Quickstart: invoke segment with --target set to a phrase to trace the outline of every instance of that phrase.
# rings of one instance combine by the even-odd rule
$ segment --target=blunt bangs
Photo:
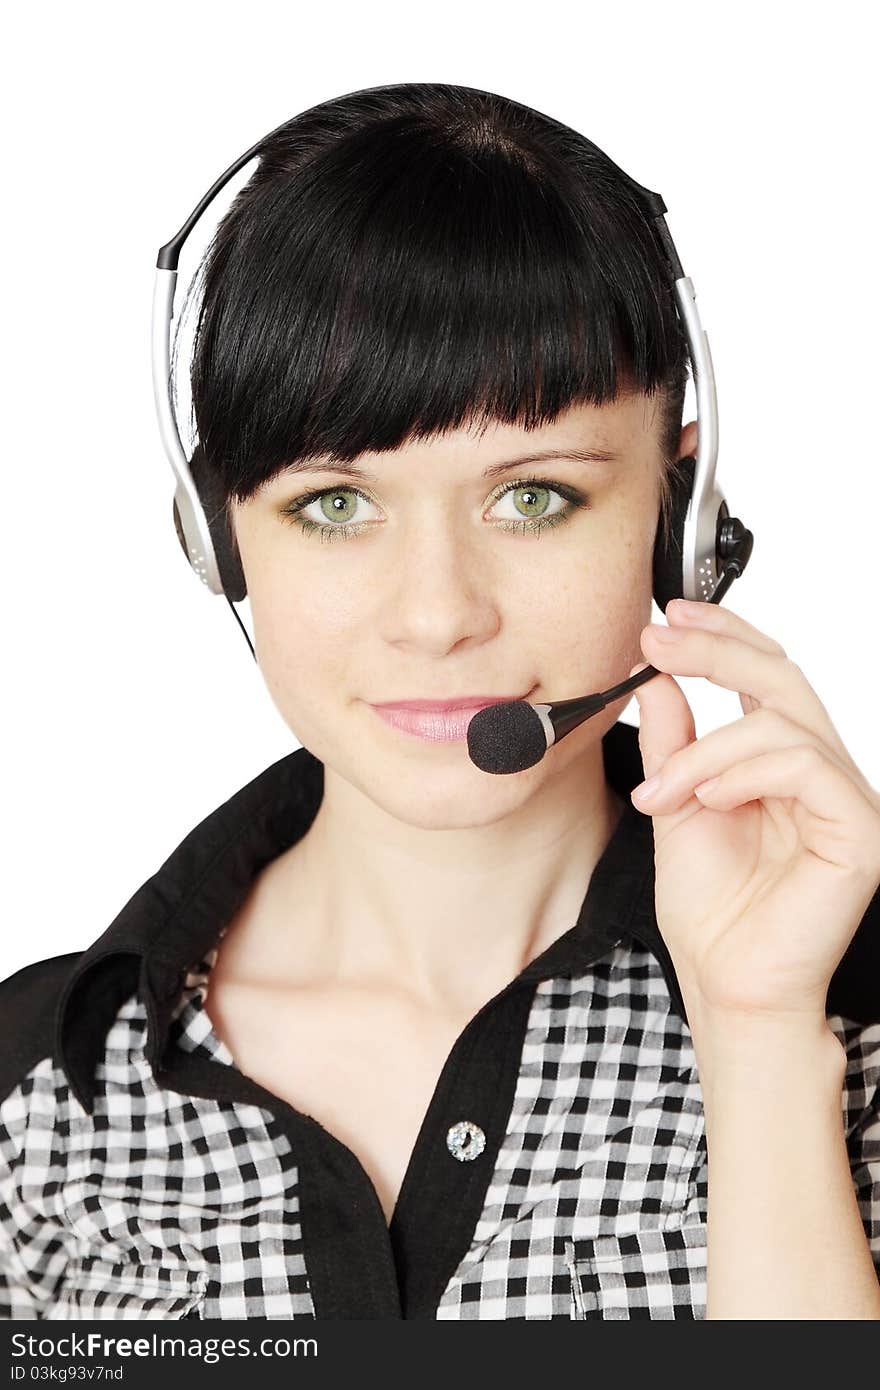
[[[193,417],[204,458],[228,499],[244,502],[291,461],[319,457],[341,462],[464,426],[478,428],[493,421],[534,429],[576,403],[605,404],[632,390],[660,396],[661,503],[665,520],[669,472],[675,465],[688,365],[687,341],[677,315],[669,273],[636,198],[610,163],[594,154],[575,131],[528,107],[491,93],[445,84],[401,84],[358,92],[319,105],[291,120],[263,145],[258,166],[218,227],[196,275],[204,280],[191,369]]]

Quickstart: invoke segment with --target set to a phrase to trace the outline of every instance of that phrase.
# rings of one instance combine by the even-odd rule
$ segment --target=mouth
[[[464,696],[449,700],[414,699],[402,701],[371,704],[372,708],[383,721],[407,735],[433,742],[454,742],[466,740],[468,724],[477,711],[494,704],[526,699],[534,687],[524,694]]]

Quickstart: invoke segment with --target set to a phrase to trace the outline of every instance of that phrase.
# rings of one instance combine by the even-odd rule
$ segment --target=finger
[[[692,712],[682,689],[671,676],[660,674],[640,686],[633,692],[639,706],[640,719],[638,735],[645,778],[651,778],[673,756],[696,740],[696,730]],[[647,663],[639,663],[629,674],[643,669]],[[699,810],[699,803],[692,801],[691,811]]]
[[[710,631],[715,631],[738,637],[761,650],[775,652],[782,657],[786,657],[786,652],[779,642],[759,630],[734,610],[704,601],[686,600],[682,598],[670,601],[666,606],[666,618],[670,626],[693,627]],[[749,694],[740,692],[739,697],[741,707],[744,713],[750,713],[760,707],[757,700]]]
[[[647,798],[634,789],[631,796],[640,805],[650,805],[651,814],[667,814],[677,809],[694,794],[697,784],[715,777],[763,753],[783,748],[810,745],[825,753],[844,776],[851,776],[850,769],[838,760],[835,753],[799,725],[774,710],[761,708],[710,732],[672,754],[657,775],[657,782]]]
[[[701,784],[693,789],[701,803],[716,810],[731,810],[752,800],[771,797],[793,798],[808,815],[795,818],[804,845],[819,857],[834,865],[863,874],[870,883],[880,878],[880,816],[853,780],[825,755],[823,750],[810,743],[764,752],[729,768],[710,785]]]
[[[661,670],[680,675],[700,675],[717,685],[751,697],[757,707],[775,709],[829,746],[867,792],[869,785],[841,739],[825,707],[799,667],[776,644],[759,646],[721,627],[732,614],[716,605],[704,604],[705,609],[715,609],[716,617],[705,619],[716,626],[645,627],[641,635],[641,645],[647,660]],[[658,631],[673,634],[673,640],[665,641],[657,636]]]
[[[714,631],[737,637],[759,649],[785,657],[787,653],[780,643],[754,626],[732,609],[705,601],[675,599],[666,604],[665,614],[668,623]]]

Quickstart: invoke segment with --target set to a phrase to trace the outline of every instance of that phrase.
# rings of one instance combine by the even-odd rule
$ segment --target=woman
[[[314,108],[273,134],[210,246],[192,370],[199,490],[225,519],[252,609],[258,663],[277,708],[302,747],[263,772],[198,825],[88,950],[35,963],[6,981],[0,1229],[6,1317],[382,1318],[880,1317],[880,1006],[876,989],[880,798],[850,758],[818,697],[778,643],[723,606],[669,604],[666,625],[650,626],[653,553],[697,425],[682,425],[687,350],[661,255],[625,181],[572,130],[500,96],[439,83],[361,91]],[[619,699],[518,775],[488,776],[468,759],[464,733],[476,707],[503,699],[558,700],[607,687],[647,659],[662,673],[639,688],[640,729],[621,723]],[[744,717],[699,739],[676,675],[699,675],[739,693]],[[662,767],[660,789],[644,801],[636,785]]]

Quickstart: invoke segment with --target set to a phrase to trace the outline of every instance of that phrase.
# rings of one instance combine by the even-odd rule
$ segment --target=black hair
[[[687,341],[675,307],[671,273],[637,197],[615,168],[572,129],[527,106],[491,92],[443,83],[409,83],[366,89],[324,102],[291,119],[262,143],[258,165],[223,217],[199,266],[204,284],[191,365],[192,411],[201,457],[228,509],[230,498],[243,503],[293,459],[322,456],[349,462],[365,450],[385,450],[459,426],[477,427],[493,420],[533,429],[578,402],[601,405],[632,389],[659,398],[662,526],[667,527],[688,369]]]

